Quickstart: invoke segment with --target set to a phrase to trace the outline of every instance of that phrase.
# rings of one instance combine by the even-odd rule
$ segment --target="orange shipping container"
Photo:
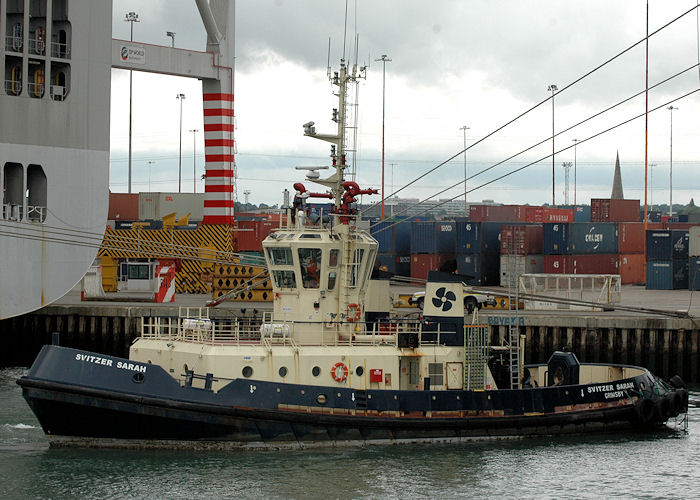
[[[618,232],[619,238],[618,247],[620,254],[642,254],[645,252],[646,240],[644,222],[624,222],[618,224]],[[647,229],[652,230],[663,228],[661,223],[647,223]]]
[[[622,284],[644,284],[646,279],[645,273],[646,269],[644,257],[643,253],[636,253],[632,254],[619,254],[619,272]]]
[[[139,194],[119,193],[109,193],[109,197],[108,220],[133,221],[139,220]]]

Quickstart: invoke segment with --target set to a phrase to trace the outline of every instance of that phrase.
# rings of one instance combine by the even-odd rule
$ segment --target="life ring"
[[[350,303],[347,307],[347,321],[352,322],[359,321],[361,317],[361,307],[356,303]],[[352,309],[356,312],[351,313]]]
[[[331,368],[331,374],[333,378],[336,382],[343,382],[347,379],[349,371],[347,366],[342,362],[338,362]]]

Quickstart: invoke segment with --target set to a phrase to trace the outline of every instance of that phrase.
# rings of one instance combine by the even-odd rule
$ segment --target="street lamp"
[[[171,31],[167,31],[165,35],[171,38],[171,47],[174,48],[175,46],[175,35],[176,33]]]
[[[578,205],[577,204],[577,144],[579,140],[575,138],[571,140],[574,142],[574,152],[575,156],[574,163],[574,206]]]
[[[669,217],[673,216],[672,191],[672,140],[673,136],[672,131],[672,123],[673,109],[677,110],[679,108],[669,105],[666,109],[670,110],[670,156],[669,183],[670,181],[669,188]]]
[[[465,216],[468,215],[467,202],[467,188],[466,184],[467,178],[467,170],[466,147],[466,131],[470,128],[465,125],[459,128],[463,131],[463,139],[464,149],[463,153],[464,161],[464,182],[463,186],[464,190],[464,200]]]
[[[550,84],[547,89],[548,91],[552,92],[552,156],[552,206],[555,207],[556,206],[555,201],[555,158],[554,125],[554,96],[556,91],[558,91],[558,88],[556,84]]]
[[[181,192],[182,174],[182,104],[185,97],[184,93],[180,93],[176,95],[176,99],[179,99],[180,103],[180,128],[179,139],[180,137],[179,144],[179,165],[178,188],[178,192],[182,193]]]
[[[196,133],[200,130],[196,129],[192,129],[188,131],[192,133],[193,133],[193,192],[196,193]]]
[[[132,70],[129,70],[129,124],[128,157],[128,193],[132,193],[132,97],[133,85]],[[125,15],[124,22],[130,22],[130,41],[133,42],[133,22],[140,22],[138,14],[134,12],[130,12]]]
[[[385,154],[385,76],[386,62],[391,62],[392,60],[385,54],[375,61],[383,61],[383,77],[382,82],[383,86],[382,99],[382,189],[381,212],[381,219],[384,220],[385,216],[385,205],[384,201],[385,195],[385,172],[384,168]]]
[[[150,194],[151,190],[151,168],[155,161],[151,160],[149,161],[147,161],[147,163],[149,168],[148,187],[148,191]]]

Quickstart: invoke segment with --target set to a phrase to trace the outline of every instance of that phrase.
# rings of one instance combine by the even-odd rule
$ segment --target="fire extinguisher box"
[[[383,380],[383,369],[371,369],[370,372],[370,383],[381,383]]]

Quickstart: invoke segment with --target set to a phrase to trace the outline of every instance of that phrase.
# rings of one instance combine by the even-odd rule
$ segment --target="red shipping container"
[[[237,251],[244,252],[251,251],[258,252],[262,252],[262,242],[270,233],[274,229],[278,228],[279,224],[275,221],[261,220],[252,220],[248,221],[240,221],[236,222],[235,227],[239,231],[234,231],[234,239],[237,240]]]
[[[570,222],[574,222],[574,209],[566,209],[543,207],[543,218],[542,222],[547,223],[561,222],[562,223]]]
[[[663,229],[678,230],[689,230],[689,227],[700,226],[700,224],[696,222],[667,222],[663,223]]]
[[[573,256],[569,255],[544,255],[543,260],[543,273],[548,274],[573,274]]]
[[[517,205],[470,205],[470,216],[469,218],[471,222],[526,222],[526,213],[525,206]]]
[[[514,254],[518,255],[537,254],[541,254],[543,249],[543,227],[540,225],[504,225],[501,229],[500,237],[501,249],[501,254]]]
[[[545,255],[543,263],[543,272],[547,274],[618,274],[618,268],[619,262],[617,254],[589,254],[587,255]]]
[[[427,280],[428,271],[434,270],[439,270],[441,266],[449,260],[455,259],[453,254],[438,253],[440,254],[411,254],[411,277],[416,279]]]
[[[639,200],[607,199],[591,199],[591,222],[638,222],[640,219],[640,205]]]
[[[646,241],[644,222],[625,222],[618,225],[618,233],[619,237],[618,246],[620,254],[641,254],[645,253]],[[662,224],[658,223],[647,223],[647,230],[662,229]]]
[[[644,254],[636,253],[634,254],[623,254],[619,255],[619,272],[622,284],[643,284],[646,280],[646,268]]]
[[[109,193],[108,220],[114,220],[135,221],[139,220],[139,194],[119,193]]]

